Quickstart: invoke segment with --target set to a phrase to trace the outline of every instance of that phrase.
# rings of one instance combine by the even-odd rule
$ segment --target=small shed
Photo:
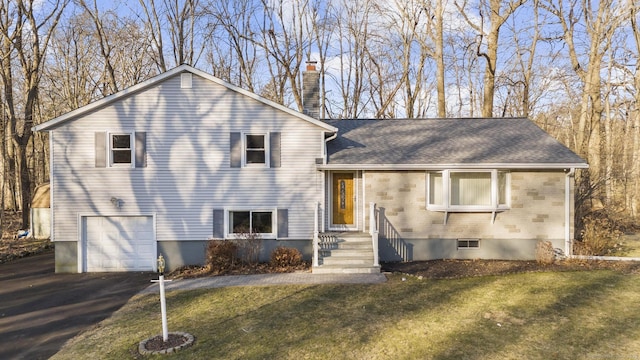
[[[31,205],[31,226],[32,236],[36,239],[46,239],[51,237],[51,221],[50,198],[50,184],[48,183],[36,187]]]

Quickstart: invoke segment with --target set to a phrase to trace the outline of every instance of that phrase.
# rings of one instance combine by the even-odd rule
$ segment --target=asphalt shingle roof
[[[394,120],[334,120],[326,122],[339,129],[337,138],[327,143],[329,165],[361,164],[366,165],[384,165],[489,164],[534,164],[538,165],[567,164],[586,165],[585,161],[532,122],[525,118],[482,118],[478,119],[428,119]]]

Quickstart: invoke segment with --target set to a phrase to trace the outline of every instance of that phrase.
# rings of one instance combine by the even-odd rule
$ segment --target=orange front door
[[[354,173],[334,173],[332,177],[332,223],[335,225],[354,225],[354,220]]]

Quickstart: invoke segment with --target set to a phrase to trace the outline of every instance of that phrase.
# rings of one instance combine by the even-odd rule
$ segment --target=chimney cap
[[[306,69],[308,71],[317,71],[316,67],[317,61],[313,61],[309,60],[305,63],[307,64]]]

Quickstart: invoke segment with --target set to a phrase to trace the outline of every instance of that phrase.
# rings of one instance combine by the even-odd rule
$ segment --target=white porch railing
[[[373,256],[373,266],[377,267],[379,265],[378,242],[378,233],[379,233],[377,225],[376,214],[375,207],[376,209],[376,204],[371,201],[369,209],[370,212],[369,217],[369,232],[372,238]]]
[[[379,231],[377,226],[376,207],[375,203],[371,201],[369,209],[369,233],[372,239],[373,261],[373,267],[379,267],[379,253],[378,249],[379,237]],[[313,244],[313,256],[312,263],[313,267],[319,267],[320,235],[320,203],[316,202],[314,206],[314,221]],[[325,242],[332,237],[323,237]]]
[[[319,223],[320,207],[320,203],[316,201],[314,212],[314,221],[313,254],[313,258],[312,262],[313,267],[319,267]]]

